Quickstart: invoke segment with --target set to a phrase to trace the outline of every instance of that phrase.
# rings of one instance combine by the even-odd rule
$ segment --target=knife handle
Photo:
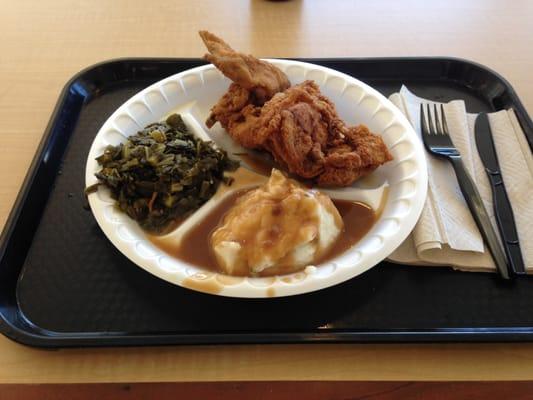
[[[491,185],[493,200],[494,211],[498,227],[502,240],[506,255],[513,272],[517,274],[525,274],[525,269],[520,247],[519,238],[517,233],[514,215],[501,174],[498,172],[493,172],[486,168],[486,171]]]
[[[460,157],[450,157],[451,162],[456,174],[458,183],[469,208],[481,234],[494,260],[496,266],[500,275],[504,279],[510,279],[508,267],[504,252],[502,250],[498,238],[487,213],[480,195],[475,185],[467,171]]]

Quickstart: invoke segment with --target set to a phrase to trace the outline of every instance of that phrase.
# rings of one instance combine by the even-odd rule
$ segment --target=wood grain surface
[[[532,32],[533,2],[528,0],[448,0],[427,2],[423,0],[331,1],[312,0],[271,2],[262,0],[239,0],[151,1],[127,0],[57,1],[2,0],[0,17],[0,228],[4,224],[61,89],[70,77],[84,67],[111,58],[136,56],[173,57],[197,57],[205,52],[196,32],[200,29],[209,29],[227,39],[235,48],[261,56],[273,57],[452,56],[467,58],[489,66],[507,78],[516,89],[528,110],[533,111],[533,36]],[[533,344],[337,345],[285,346],[216,346],[45,351],[27,348],[0,337],[0,382],[104,382],[240,380],[491,380],[533,379]]]

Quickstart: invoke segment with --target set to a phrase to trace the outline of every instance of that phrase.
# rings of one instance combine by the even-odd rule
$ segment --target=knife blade
[[[503,180],[494,143],[493,135],[490,126],[488,117],[486,113],[480,113],[476,119],[475,124],[475,139],[478,152],[491,186],[493,201],[494,211],[498,228],[509,263],[513,272],[518,275],[525,274],[525,269],[523,260],[513,212]]]

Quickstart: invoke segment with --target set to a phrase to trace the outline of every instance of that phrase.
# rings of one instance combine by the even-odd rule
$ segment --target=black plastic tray
[[[533,278],[527,277],[506,285],[493,274],[455,272],[447,268],[424,268],[395,265],[385,262],[352,280],[325,290],[288,298],[249,300],[216,297],[174,286],[156,278],[130,262],[107,240],[89,211],[84,210],[85,199],[83,194],[85,163],[89,148],[97,131],[114,110],[132,95],[155,81],[203,63],[200,59],[124,59],[102,63],[80,72],[65,86],[0,241],[0,329],[6,336],[25,344],[49,347],[213,343],[351,342],[404,341],[524,341],[533,339]],[[491,111],[512,107],[517,113],[531,146],[533,142],[533,125],[512,87],[500,76],[482,66],[464,60],[444,58],[382,58],[378,59],[322,59],[306,60],[342,71],[368,83],[386,95],[398,90],[403,83],[420,96],[442,101],[464,98],[469,112]]]

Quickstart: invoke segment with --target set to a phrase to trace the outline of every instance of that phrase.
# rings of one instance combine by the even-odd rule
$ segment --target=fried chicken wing
[[[251,55],[246,55],[235,51],[226,43],[215,35],[207,31],[200,31],[199,33],[209,52],[204,56],[206,60],[214,64],[223,74],[243,88],[248,90],[254,94],[257,104],[261,105],[275,94],[288,88],[290,83],[286,75],[274,65],[258,59]]]
[[[234,81],[227,92],[212,109],[206,124],[209,128],[218,121],[236,141],[245,147],[265,150],[272,154],[276,161],[293,173],[307,179],[311,179],[324,186],[348,186],[360,177],[368,174],[392,158],[381,137],[372,133],[363,125],[352,127],[346,125],[339,117],[333,103],[321,93],[315,82],[309,81],[290,87],[286,76],[273,65],[236,52],[220,39],[204,30],[201,35],[211,54],[206,55],[224,74]]]

